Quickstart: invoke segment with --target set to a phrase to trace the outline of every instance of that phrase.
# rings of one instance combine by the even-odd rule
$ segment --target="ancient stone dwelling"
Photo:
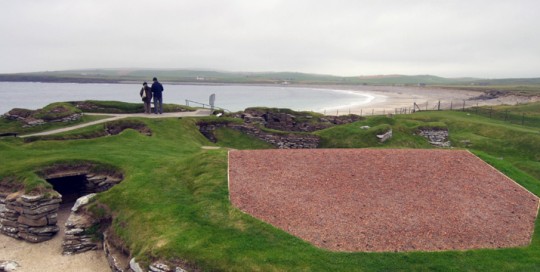
[[[43,177],[53,185],[54,191],[50,191],[37,194],[26,194],[21,191],[11,192],[8,190],[0,191],[0,232],[11,237],[24,240],[35,243],[42,242],[50,239],[59,231],[58,222],[58,215],[59,211],[62,207],[70,209],[78,198],[93,193],[101,192],[109,189],[122,180],[122,176],[118,174],[109,175],[105,174],[93,173],[90,166],[84,166],[73,169],[63,170],[56,172],[47,172]]]

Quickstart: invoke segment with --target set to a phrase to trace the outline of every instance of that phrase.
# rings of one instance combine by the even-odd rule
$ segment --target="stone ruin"
[[[362,119],[362,117],[357,115],[329,116],[323,116],[319,117],[305,113],[282,109],[253,108],[249,108],[244,111],[233,116],[237,118],[242,119],[243,123],[225,122],[201,122],[197,123],[200,132],[212,142],[217,142],[214,132],[217,128],[226,127],[236,130],[264,141],[280,149],[306,149],[317,148],[320,142],[320,138],[316,135],[308,133],[337,125],[351,123]],[[261,129],[266,128],[281,131],[279,132],[272,132]]]
[[[43,125],[49,122],[68,122],[80,120],[84,114],[81,112],[77,112],[69,114],[59,115],[57,118],[45,120],[45,119],[37,117],[42,110],[31,110],[15,108],[1,116],[6,119],[11,120],[19,121],[23,123],[23,127],[31,127],[36,126]],[[60,110],[61,108],[53,109],[52,113],[56,110]]]
[[[57,224],[57,213],[61,200],[60,194],[52,194],[47,196],[43,194],[37,195],[28,195],[20,193],[13,193],[8,195],[0,192],[0,232],[11,237],[24,240],[35,243],[42,242],[51,239],[59,230]]]
[[[328,116],[317,117],[306,113],[283,110],[285,112],[280,112],[280,109],[250,108],[247,108],[244,112],[235,116],[244,120],[245,123],[252,124],[259,124],[267,128],[283,131],[294,132],[311,132],[331,127],[337,125],[346,124],[361,120],[362,116],[354,115]]]
[[[37,243],[49,240],[59,232],[58,221],[59,210],[66,206],[71,208],[69,216],[65,224],[65,234],[62,243],[62,254],[69,255],[102,248],[112,271],[143,271],[162,272],[185,271],[186,264],[160,260],[154,261],[145,269],[136,261],[109,228],[102,233],[106,226],[100,226],[103,222],[88,213],[86,205],[91,202],[98,192],[106,191],[123,180],[123,175],[116,173],[95,171],[92,165],[84,165],[71,168],[67,167],[56,167],[41,172],[40,176],[52,184],[54,189],[47,192],[35,194],[26,194],[22,192],[22,188],[10,188],[4,184],[0,184],[0,233],[17,239],[21,239],[33,243]],[[20,267],[16,262],[9,260],[0,260],[0,271],[11,271]],[[77,185],[63,187],[67,183],[73,183]],[[73,207],[67,206],[74,203]]]
[[[199,122],[198,124],[199,130],[206,138],[215,143],[217,139],[214,134],[214,131],[219,128],[224,127],[230,128],[244,133],[262,140],[278,148],[283,149],[317,148],[320,140],[318,136],[309,134],[289,133],[272,133],[264,131],[259,128],[258,127],[246,124],[224,123],[219,123]]]
[[[439,128],[435,127],[433,128],[419,128],[417,133],[422,136],[428,139],[429,143],[433,145],[433,146],[442,147],[451,147],[451,143],[449,140],[449,133],[447,128]]]
[[[81,197],[76,201],[65,224],[65,233],[62,244],[62,253],[66,255],[74,254],[96,249],[101,248],[99,241],[95,236],[96,234],[93,229],[96,225],[100,223],[97,219],[82,211],[81,207],[89,203],[89,201],[97,194],[93,193]]]
[[[81,167],[44,174],[44,178],[53,184],[54,190],[37,194],[26,194],[20,190],[16,192],[0,191],[0,233],[17,239],[21,239],[33,243],[37,243],[49,240],[59,231],[58,223],[58,212],[61,204],[73,202],[82,195],[105,191],[123,180],[122,174],[109,174],[93,173],[90,164]],[[73,223],[72,226],[68,226],[64,250],[65,254],[76,253],[95,248],[93,246],[89,247],[84,239],[71,239],[81,235],[85,230],[78,225]],[[79,246],[69,240],[81,240],[84,246]],[[79,233],[79,229],[84,230]]]

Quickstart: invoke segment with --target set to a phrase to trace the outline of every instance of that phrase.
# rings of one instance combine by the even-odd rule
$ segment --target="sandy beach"
[[[437,109],[440,102],[440,109],[457,109],[464,107],[495,105],[501,105],[503,104],[512,105],[531,102],[540,101],[540,97],[529,97],[513,95],[505,95],[489,99],[480,97],[485,93],[481,91],[462,90],[454,89],[453,90],[430,87],[380,86],[354,86],[322,85],[317,87],[323,89],[344,90],[357,92],[370,97],[367,102],[331,108],[326,108],[326,114],[347,114],[347,113],[368,115],[372,114],[377,114],[390,113],[406,109],[409,110],[413,109],[415,102],[421,110],[430,110]]]

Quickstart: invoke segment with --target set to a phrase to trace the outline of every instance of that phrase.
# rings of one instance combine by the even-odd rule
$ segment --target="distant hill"
[[[176,69],[127,69],[91,69],[24,73],[10,74],[0,74],[0,81],[28,81],[51,82],[77,82],[84,83],[99,82],[110,83],[150,81],[152,77],[156,76],[162,81],[173,83],[226,83],[249,84],[333,84],[356,85],[452,85],[468,86],[505,85],[535,85],[540,84],[540,78],[483,79],[479,78],[447,78],[430,75],[384,75],[344,77],[329,75],[313,74],[293,72],[235,72],[204,70]]]

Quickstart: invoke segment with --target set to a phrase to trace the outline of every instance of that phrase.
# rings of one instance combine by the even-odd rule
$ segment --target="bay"
[[[249,107],[260,106],[286,108],[319,112],[327,110],[350,107],[370,103],[374,97],[367,92],[343,90],[324,89],[307,87],[273,86],[229,85],[176,85],[163,83],[165,90],[163,94],[164,103],[171,103],[185,105],[187,100],[196,101],[202,103],[209,104],[209,96],[214,93],[216,97],[215,105],[231,111],[239,111]],[[4,113],[14,108],[38,109],[55,102],[90,100],[110,100],[127,102],[140,103],[139,91],[143,85],[137,84],[100,84],[21,82],[0,82],[0,113]],[[190,103],[191,106],[200,106],[195,103]]]

